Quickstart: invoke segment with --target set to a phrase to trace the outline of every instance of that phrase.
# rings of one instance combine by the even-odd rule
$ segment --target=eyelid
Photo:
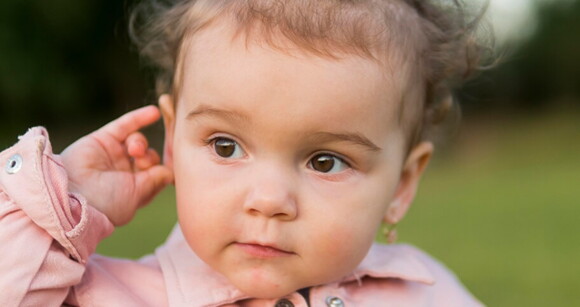
[[[317,177],[321,178],[326,181],[337,182],[342,182],[354,175],[357,171],[348,160],[341,155],[334,153],[330,153],[326,151],[321,152],[316,152],[309,157],[308,162],[308,167]],[[310,165],[313,158],[320,155],[327,155],[332,156],[342,161],[345,165],[345,169],[339,172],[333,173],[326,173],[317,171],[313,169]]]
[[[306,167],[311,171],[315,173],[319,177],[324,178],[324,180],[333,181],[339,182],[344,180],[355,173],[357,170],[350,161],[350,159],[346,158],[342,155],[334,152],[324,151],[317,151],[310,155],[307,161]],[[345,168],[341,171],[334,173],[326,173],[315,170],[312,166],[312,159],[321,155],[328,155],[340,160],[344,165]]]
[[[221,138],[224,139],[229,139],[233,141],[237,144],[241,146],[241,144],[236,137],[229,134],[221,133],[213,133],[208,137],[203,140],[204,143],[208,145],[213,143],[217,140]]]
[[[248,156],[247,151],[240,141],[234,136],[228,134],[218,133],[214,133],[209,137],[203,140],[204,144],[208,147],[213,146],[217,140],[222,139],[227,139],[231,140],[236,143],[239,147],[243,154],[243,158],[244,158]],[[217,155],[215,155],[217,159],[225,161],[229,160],[233,160],[235,159],[222,157],[216,154]],[[214,150],[210,148],[212,152]]]
[[[341,154],[332,151],[322,150],[321,151],[317,151],[311,154],[308,159],[308,163],[310,163],[311,159],[317,156],[322,155],[327,155],[335,157],[339,159],[344,163],[350,168],[355,168],[353,163],[351,159],[348,158]]]

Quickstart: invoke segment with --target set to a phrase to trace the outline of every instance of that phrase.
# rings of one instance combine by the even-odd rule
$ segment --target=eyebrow
[[[335,141],[343,141],[353,143],[365,147],[371,151],[376,152],[381,151],[382,149],[364,136],[358,133],[343,133],[321,132],[316,132],[312,137],[318,141],[324,142]]]
[[[344,133],[322,132],[316,132],[311,137],[317,142],[322,142],[341,141],[348,142],[365,147],[369,150],[375,152],[381,151],[382,149],[367,138],[359,133]],[[191,120],[201,116],[205,116],[221,118],[225,120],[246,123],[250,121],[249,117],[244,114],[222,109],[205,106],[201,106],[187,114],[186,119]]]
[[[200,106],[187,114],[186,119],[188,120],[192,120],[198,117],[203,116],[214,117],[221,118],[225,120],[239,122],[249,122],[249,118],[246,115],[239,113],[227,110],[214,108],[205,106]]]

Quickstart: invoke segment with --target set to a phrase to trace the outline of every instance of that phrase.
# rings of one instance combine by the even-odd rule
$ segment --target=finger
[[[161,165],[156,165],[146,170],[136,174],[136,187],[135,191],[138,202],[138,206],[140,207],[146,204],[159,192],[168,185],[173,182],[173,172],[168,167]]]
[[[139,158],[145,156],[149,145],[146,137],[142,133],[138,132],[132,132],[127,138],[125,142],[127,148],[127,152],[131,157],[135,158]]]
[[[159,155],[154,149],[150,148],[149,147],[144,155],[140,157],[134,158],[134,167],[138,170],[145,170],[155,165],[159,164],[161,160]]]
[[[129,112],[114,120],[101,128],[96,132],[105,133],[114,137],[117,141],[122,142],[131,134],[136,131],[157,121],[160,117],[160,113],[157,107],[152,105],[149,105]]]

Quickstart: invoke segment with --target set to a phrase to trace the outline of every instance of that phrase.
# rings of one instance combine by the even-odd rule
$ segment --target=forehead
[[[389,114],[395,113],[392,109],[399,106],[403,98],[403,91],[408,82],[408,71],[404,65],[395,63],[383,64],[365,57],[345,54],[331,58],[313,54],[298,47],[281,36],[276,37],[275,47],[257,37],[241,35],[229,22],[219,22],[199,32],[185,43],[182,67],[180,98],[191,97],[188,93],[194,93],[195,97],[206,95],[245,97],[249,99],[256,99],[252,94],[264,94],[264,91],[275,91],[288,97],[289,101],[314,101],[324,96],[328,99],[334,99],[337,103],[346,100],[359,102],[357,108],[367,109],[371,112],[377,108],[389,110]],[[382,100],[380,104],[371,103],[378,99]]]

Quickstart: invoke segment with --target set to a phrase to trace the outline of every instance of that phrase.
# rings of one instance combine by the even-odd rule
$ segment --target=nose
[[[285,221],[289,221],[295,219],[298,214],[298,210],[296,202],[295,184],[291,176],[286,172],[267,171],[269,172],[260,172],[260,174],[255,174],[254,180],[248,180],[249,187],[247,191],[246,198],[244,204],[244,211],[250,215],[259,216],[263,216],[269,218],[274,218]]]

